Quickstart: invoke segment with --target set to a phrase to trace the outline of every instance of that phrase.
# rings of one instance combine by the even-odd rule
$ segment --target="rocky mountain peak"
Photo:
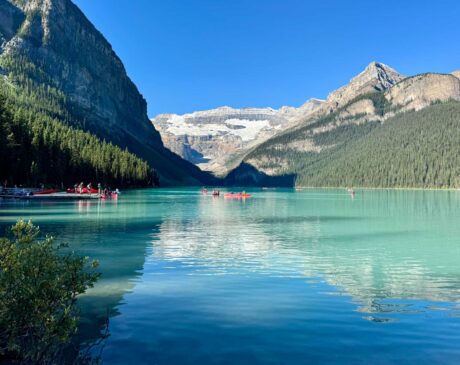
[[[392,68],[380,62],[373,61],[359,74],[352,79],[351,79],[350,83],[329,94],[327,101],[333,108],[346,104],[349,101],[362,94],[375,91],[384,91],[389,89],[405,77]]]
[[[460,79],[460,70],[456,70],[458,71],[453,71],[451,74],[456,77]]]
[[[403,78],[397,71],[390,67],[382,63],[374,61],[367,66],[365,70],[353,79],[352,82],[360,83],[362,86],[368,82],[377,81],[376,88],[380,91],[386,90],[390,88],[400,80]]]

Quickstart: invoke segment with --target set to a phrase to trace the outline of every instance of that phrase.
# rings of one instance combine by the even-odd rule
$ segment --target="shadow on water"
[[[296,174],[291,174],[276,176],[270,176],[258,170],[253,166],[242,161],[239,166],[231,171],[224,179],[224,186],[249,186],[264,187],[262,186],[271,187],[295,187]]]
[[[58,242],[66,242],[78,255],[87,256],[100,262],[98,270],[102,275],[97,284],[78,299],[80,322],[78,332],[72,343],[66,350],[62,362],[72,364],[82,351],[94,344],[100,344],[90,352],[97,354],[99,346],[102,350],[105,341],[99,343],[105,334],[108,321],[110,333],[110,319],[119,315],[119,306],[123,304],[123,296],[132,291],[136,282],[143,273],[143,269],[152,233],[157,232],[162,222],[161,218],[147,213],[145,202],[140,203],[130,202],[128,210],[126,203],[107,202],[79,201],[75,202],[54,202],[50,204],[23,202],[9,202],[0,206],[0,229],[2,233],[19,218],[31,219],[33,223],[40,226],[42,234],[50,234],[56,237]]]
[[[100,264],[99,268],[102,275],[96,286],[79,298],[79,303],[81,314],[79,333],[75,340],[75,344],[79,347],[97,342],[100,337],[104,332],[107,320],[119,315],[119,306],[123,304],[123,296],[132,291],[137,281],[143,274],[144,264],[150,242],[149,238],[151,234],[157,232],[162,221],[119,221],[111,219],[99,223],[103,223],[103,227],[86,224],[75,232],[72,227],[65,233],[71,236],[87,234],[94,238],[94,246],[85,244],[78,248],[79,254],[97,258]],[[81,228],[87,231],[83,234]]]

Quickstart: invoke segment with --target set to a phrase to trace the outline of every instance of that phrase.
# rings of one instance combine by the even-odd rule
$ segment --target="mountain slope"
[[[209,177],[191,164],[181,159],[163,146],[159,135],[147,118],[145,101],[127,75],[122,63],[103,36],[94,27],[77,7],[69,0],[0,0],[0,9],[5,10],[0,17],[0,30],[3,40],[0,61],[1,72],[6,76],[6,82],[15,86],[18,105],[34,108],[39,112],[52,116],[73,127],[88,131],[123,148],[127,148],[144,159],[157,170],[163,183],[182,183],[197,184],[209,181]]]
[[[243,159],[243,163],[229,174],[228,183],[235,184],[248,180],[248,165],[254,170],[252,182],[259,185],[270,185],[274,177],[294,176],[295,184],[303,186],[345,186],[350,185],[388,187],[415,186],[420,187],[448,187],[457,186],[455,165],[460,149],[457,139],[457,130],[460,126],[459,110],[460,90],[460,80],[452,74],[438,74],[428,73],[398,80],[391,87],[381,89],[373,88],[371,92],[357,95],[343,105],[312,118],[266,141],[249,152]]]
[[[336,150],[329,152],[320,160],[309,166],[304,166],[297,179],[297,184],[301,186],[342,186],[385,187],[456,188],[460,186],[460,103],[451,101],[445,104],[437,104],[416,112],[410,112],[399,114],[376,127],[362,137],[349,140],[347,144]]]

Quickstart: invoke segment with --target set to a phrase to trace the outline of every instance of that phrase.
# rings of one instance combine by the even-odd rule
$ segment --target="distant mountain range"
[[[225,108],[177,116],[173,115],[159,116],[153,119],[167,146],[194,163],[203,163],[196,157],[208,159],[206,166],[212,171],[225,176],[225,184],[232,185],[343,186],[355,185],[374,187],[405,187],[409,186],[430,187],[451,187],[460,184],[458,168],[452,168],[459,161],[460,144],[456,143],[460,130],[460,86],[459,71],[448,74],[429,73],[406,77],[383,63],[372,62],[346,85],[330,93],[325,101],[306,102],[307,108],[257,109],[236,110]],[[240,126],[235,132],[228,126]],[[244,111],[258,111],[253,114]]]
[[[223,107],[212,110],[191,113],[183,115],[169,114],[159,115],[151,120],[155,127],[160,133],[163,141],[168,148],[184,158],[198,165],[201,169],[210,171],[219,176],[224,175],[235,158],[245,151],[292,125],[299,118],[314,112],[324,101],[316,99],[311,99],[298,108],[290,107],[283,107],[277,110],[270,108],[250,108],[236,109],[229,107]]]

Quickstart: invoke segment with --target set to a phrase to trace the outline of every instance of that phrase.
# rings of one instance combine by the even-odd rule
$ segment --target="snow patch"
[[[259,133],[264,129],[274,129],[270,125],[270,120],[250,120],[233,118],[225,120],[225,122],[221,124],[214,123],[198,124],[187,123],[185,118],[182,116],[174,115],[166,122],[167,126],[166,130],[170,133],[177,136],[181,135],[198,136],[207,136],[230,135],[237,136],[243,141],[250,141],[256,138]],[[238,126],[239,128],[234,128]]]
[[[231,129],[231,134],[239,136],[243,141],[250,141],[255,139],[262,129],[266,128],[270,128],[270,122],[267,120],[260,120],[254,121],[256,120],[233,119],[229,119],[224,122],[228,125],[242,126],[245,128],[237,129]]]

